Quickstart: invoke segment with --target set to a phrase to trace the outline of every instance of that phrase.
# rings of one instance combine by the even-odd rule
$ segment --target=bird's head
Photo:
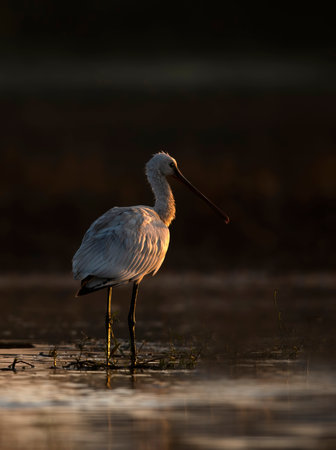
[[[228,224],[230,220],[228,216],[219,208],[215,205],[194,186],[186,179],[178,168],[176,160],[168,154],[164,152],[161,152],[154,154],[152,158],[147,162],[146,167],[146,173],[149,180],[152,174],[159,174],[165,176],[172,176],[178,180],[190,189],[190,190],[204,201]]]
[[[164,152],[160,152],[155,154],[154,154],[152,158],[147,162],[146,167],[146,172],[157,172],[164,176],[175,175],[177,167],[177,161],[168,154]]]

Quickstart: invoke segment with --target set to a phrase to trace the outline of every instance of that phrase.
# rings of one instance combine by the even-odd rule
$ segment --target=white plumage
[[[99,289],[104,287],[120,285],[132,281],[140,281],[146,275],[151,273],[154,275],[159,269],[165,257],[169,243],[169,230],[154,209],[146,206],[136,206],[132,207],[116,207],[109,210],[92,224],[86,233],[79,249],[73,259],[73,271],[75,279],[83,280],[90,276],[93,277],[85,285],[85,289]]]

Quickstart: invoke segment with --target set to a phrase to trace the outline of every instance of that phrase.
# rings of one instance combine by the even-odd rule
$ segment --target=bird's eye
[[[175,168],[175,164],[172,162],[168,165],[172,168]]]

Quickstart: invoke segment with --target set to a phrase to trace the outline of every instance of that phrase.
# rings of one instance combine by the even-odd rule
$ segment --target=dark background
[[[189,192],[174,184],[178,219],[171,225],[172,240],[165,268],[208,269],[326,270],[335,268],[336,186],[336,113],[336,39],[333,13],[313,5],[258,8],[255,4],[229,3],[216,8],[211,2],[149,2],[115,1],[51,2],[45,1],[23,2],[2,1],[0,8],[0,153],[1,170],[0,185],[0,271],[70,270],[72,256],[79,245],[84,232],[96,217],[114,205],[152,204],[152,195],[144,177],[144,164],[155,151],[165,150],[177,159],[183,174],[230,215],[232,224],[226,226]]]

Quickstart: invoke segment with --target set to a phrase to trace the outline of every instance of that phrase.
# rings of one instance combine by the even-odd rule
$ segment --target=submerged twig
[[[1,368],[0,370],[3,371],[11,371],[16,372],[16,365],[20,363],[25,365],[27,366],[31,366],[29,367],[34,368],[34,365],[25,361],[22,360],[18,360],[17,357],[15,357],[12,363],[6,368]],[[23,369],[25,368],[24,366]]]

